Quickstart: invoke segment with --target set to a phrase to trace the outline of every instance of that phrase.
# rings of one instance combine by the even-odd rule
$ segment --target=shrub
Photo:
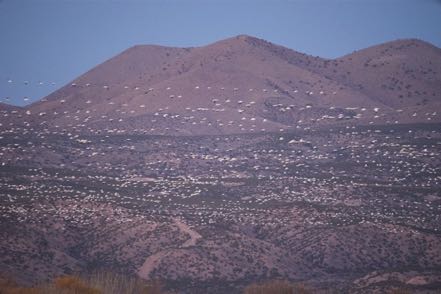
[[[299,284],[293,284],[287,281],[275,280],[277,281],[271,281],[260,284],[253,284],[249,286],[244,289],[244,294],[308,294],[313,293],[304,286],[305,285]]]

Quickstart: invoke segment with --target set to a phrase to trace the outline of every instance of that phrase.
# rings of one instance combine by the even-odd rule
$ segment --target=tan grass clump
[[[299,284],[293,284],[287,281],[276,280],[274,281],[269,281],[264,283],[258,284],[254,284],[247,286],[244,290],[244,294],[309,294],[313,293],[304,286],[305,285]]]

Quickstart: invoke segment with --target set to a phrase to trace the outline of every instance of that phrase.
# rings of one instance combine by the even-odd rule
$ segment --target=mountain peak
[[[253,39],[257,39],[256,37],[245,34],[242,34],[238,35],[232,38],[235,38],[241,40]]]
[[[242,35],[239,35],[224,39],[209,45],[216,45],[223,44],[231,46],[240,46],[247,45],[258,46],[262,46],[275,45],[271,43],[262,39],[260,39],[256,37],[244,34],[240,34]]]
[[[378,123],[385,123],[388,116],[398,117],[393,109],[416,108],[430,108],[439,101],[440,89],[437,83],[441,69],[438,50],[431,50],[418,40],[401,40],[379,45],[356,52],[343,59],[327,60],[300,53],[288,48],[251,36],[242,34],[204,46],[190,49],[166,47],[151,45],[138,45],[103,63],[51,95],[43,102],[30,106],[32,113],[57,113],[52,115],[59,125],[73,124],[71,117],[63,118],[59,113],[79,111],[86,122],[92,112],[94,121],[106,127],[108,118],[113,122],[121,120],[118,127],[137,126],[143,129],[148,126],[148,133],[159,134],[167,127],[167,133],[186,134],[201,134],[238,133],[264,129],[265,131],[297,127],[296,121],[321,124],[341,123],[337,115],[345,115],[347,108],[389,109],[390,113],[378,118]],[[404,111],[399,113],[401,121],[412,122],[426,118],[422,116],[409,116]],[[369,123],[368,118],[353,116],[357,123]],[[331,117],[336,121],[322,119],[324,115]],[[48,121],[49,117],[37,117]],[[188,118],[196,120],[188,124]],[[284,105],[281,109],[273,105]],[[246,127],[242,120],[249,122]],[[398,80],[398,84],[391,77]],[[155,117],[163,115],[161,119]]]
[[[406,39],[399,39],[384,43],[384,45],[418,45],[433,46],[433,45],[423,40],[416,38],[408,38]]]

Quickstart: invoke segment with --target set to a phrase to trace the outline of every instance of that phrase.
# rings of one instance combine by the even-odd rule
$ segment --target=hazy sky
[[[225,38],[240,34],[252,35],[308,54],[331,58],[337,57],[368,46],[401,38],[420,38],[441,48],[441,0],[265,0],[159,0],[155,1],[123,0],[0,0],[0,101],[21,105],[37,100],[98,64],[135,44],[155,44],[184,47],[204,45]],[[30,101],[23,100],[26,95]]]

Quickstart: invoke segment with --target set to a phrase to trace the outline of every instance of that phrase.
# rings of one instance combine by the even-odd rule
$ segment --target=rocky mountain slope
[[[416,293],[437,293],[441,287],[441,204],[440,49],[418,40],[400,40],[365,49],[334,60],[313,57],[248,36],[239,36],[199,48],[171,48],[156,46],[135,46],[89,71],[39,102],[23,108],[0,104],[0,271],[12,275],[22,283],[37,283],[65,274],[104,270],[164,281],[172,293],[240,293],[246,284],[270,279],[285,279],[310,285],[320,293],[385,293],[396,288],[403,288]]]
[[[72,126],[79,130],[89,132],[99,128],[114,128],[132,132],[136,131],[151,134],[224,134],[269,131],[309,127],[313,125],[340,124],[344,119],[356,124],[373,124],[439,121],[439,115],[432,115],[431,110],[439,107],[441,96],[441,50],[419,40],[400,40],[365,49],[334,60],[329,60],[310,56],[248,36],[238,36],[202,47],[194,48],[174,48],[146,45],[133,47],[91,70],[42,100],[27,107],[22,111],[30,111],[31,120],[49,125]]]

